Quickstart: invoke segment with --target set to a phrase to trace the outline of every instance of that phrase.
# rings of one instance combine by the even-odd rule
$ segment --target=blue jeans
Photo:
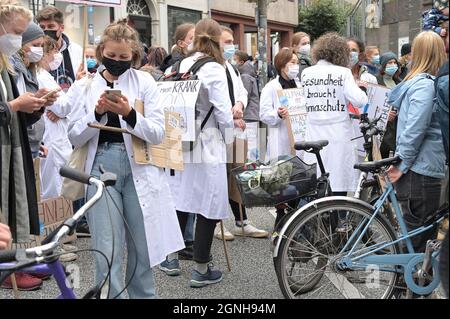
[[[143,217],[134,183],[130,164],[124,143],[105,143],[98,146],[91,174],[98,177],[100,173],[99,169],[102,164],[104,169],[117,175],[117,181],[115,187],[109,187],[108,190],[119,209],[115,206],[109,195],[105,192],[103,196],[89,212],[88,217],[88,223],[90,228],[93,248],[102,251],[110,260],[112,255],[114,235],[114,252],[111,273],[110,293],[109,298],[115,297],[124,287],[122,263],[126,247],[128,253],[125,282],[129,281],[137,261],[136,271],[127,291],[130,298],[134,299],[155,298],[155,293],[153,273],[150,265],[145,233]],[[102,282],[107,275],[108,267],[104,257],[94,252],[96,267],[96,284]],[[88,186],[87,199],[92,198],[96,190],[94,186]],[[121,213],[131,229],[127,231]],[[135,248],[131,238],[134,238]],[[123,294],[119,297],[123,298]]]
[[[188,213],[188,217],[185,231],[184,232],[184,238],[185,242],[194,242],[194,227],[196,215],[191,213]]]

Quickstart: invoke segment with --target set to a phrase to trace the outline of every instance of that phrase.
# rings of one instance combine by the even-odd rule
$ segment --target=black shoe
[[[186,248],[178,252],[179,259],[182,260],[193,260],[194,253],[193,246],[187,246]]]
[[[76,232],[77,237],[91,237],[91,236],[88,224],[86,223],[81,223],[77,225]]]

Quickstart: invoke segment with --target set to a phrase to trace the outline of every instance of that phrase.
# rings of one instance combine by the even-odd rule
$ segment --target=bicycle
[[[373,176],[369,179],[369,173],[365,172],[361,172],[355,192],[354,198],[361,199],[374,206],[384,191],[378,176]],[[364,142],[363,146],[366,154],[366,161],[370,162],[374,161],[374,156],[373,152],[374,148],[374,139],[378,136],[382,135],[382,130],[377,126],[382,117],[370,121],[368,113],[363,113],[360,117],[360,128],[362,136],[354,139],[364,138]],[[397,230],[399,228],[394,214],[388,202],[383,205],[382,215],[383,213]]]
[[[60,170],[61,176],[74,180],[83,184],[94,185],[97,189],[95,195],[69,219],[45,238],[41,246],[27,249],[21,249],[4,251],[0,251],[0,284],[8,277],[12,274],[17,271],[29,272],[43,274],[51,274],[55,279],[61,294],[57,299],[76,299],[73,289],[70,286],[64,267],[59,260],[60,255],[54,255],[53,253],[65,236],[71,234],[75,231],[77,223],[86,213],[102,196],[106,188],[115,185],[116,179],[116,175],[102,171],[102,175],[98,179],[81,172],[65,167]],[[90,290],[83,298],[100,297],[101,290],[106,283],[109,277],[109,272],[104,281],[99,285]],[[91,251],[99,253],[105,258],[110,270],[111,266],[108,257],[101,252],[92,249],[80,250],[77,252],[86,251]]]
[[[284,225],[273,253],[274,260],[277,265],[277,274],[283,295],[287,298],[320,298],[324,293],[329,298],[373,298],[377,299],[400,298],[403,292],[408,289],[413,293],[422,296],[430,294],[437,288],[440,282],[438,264],[440,241],[428,241],[425,253],[416,253],[413,248],[411,238],[436,227],[448,214],[448,208],[443,208],[427,219],[423,226],[408,232],[394,189],[394,187],[385,175],[386,189],[374,206],[355,198],[338,196],[322,198],[310,203],[294,213]],[[387,167],[400,163],[399,156],[379,161],[357,164],[354,168],[366,173],[381,174]],[[382,206],[389,199],[392,205],[400,228],[399,238],[393,227],[381,213]],[[350,228],[343,233],[336,231],[336,220],[343,211]],[[292,263],[296,264],[296,273],[291,273]],[[302,256],[292,256],[291,250]]]

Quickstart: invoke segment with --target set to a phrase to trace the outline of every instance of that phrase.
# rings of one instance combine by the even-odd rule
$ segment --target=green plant
[[[299,9],[299,24],[296,30],[305,32],[311,35],[312,39],[316,39],[327,32],[342,32],[346,24],[346,20],[348,15],[351,10],[352,6],[343,2],[339,2],[331,0],[315,0],[309,5]]]

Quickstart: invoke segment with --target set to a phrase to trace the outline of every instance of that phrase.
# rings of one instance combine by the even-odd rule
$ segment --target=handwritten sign
[[[12,244],[15,249],[22,249],[31,248],[39,245],[49,234],[63,223],[67,219],[73,216],[73,210],[72,201],[66,199],[62,197],[43,201],[38,204],[38,211],[41,228],[41,232],[40,236],[31,236],[29,241]],[[74,241],[76,238],[76,234],[71,236],[68,236],[63,239],[63,243]]]
[[[306,102],[303,89],[294,89],[282,90],[278,91],[278,95],[281,106],[287,108],[289,112],[289,116],[286,120],[292,151],[292,155],[296,154],[294,147],[295,143],[305,140],[306,128],[307,111],[306,106]]]
[[[144,165],[149,164],[162,168],[167,168],[182,171],[184,168],[184,164],[182,150],[182,135],[180,115],[179,113],[165,111],[165,136],[163,142],[158,145],[152,145],[141,139],[135,136],[132,136],[133,150],[136,163]],[[135,106],[136,111],[144,115],[144,105],[142,101],[136,99]]]
[[[118,7],[122,5],[122,0],[60,0],[58,1],[64,2],[68,2],[74,4],[86,5],[99,6]]]
[[[391,90],[385,87],[373,84],[369,84],[367,91],[369,102],[369,106],[368,113],[371,120],[380,118],[380,121],[378,123],[378,128],[385,133],[388,122],[389,113],[392,108],[387,102],[389,96],[391,92]],[[376,139],[379,147],[381,143],[380,136]]]
[[[201,81],[195,80],[196,81],[158,82],[157,84],[161,95],[159,105],[161,107],[166,111],[180,114],[180,121],[182,132],[182,141],[195,141],[196,137],[195,130],[195,108],[201,85]]]

